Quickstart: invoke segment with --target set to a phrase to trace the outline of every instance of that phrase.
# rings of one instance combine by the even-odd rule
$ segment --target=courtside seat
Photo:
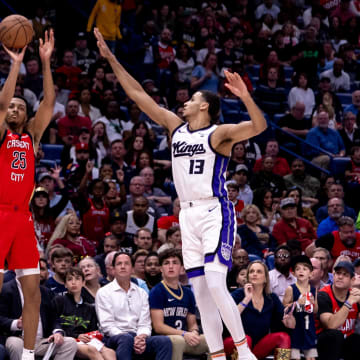
[[[60,160],[61,158],[61,154],[63,150],[64,146],[63,145],[53,144],[42,144],[42,149],[44,153],[44,160],[54,160],[52,161]]]

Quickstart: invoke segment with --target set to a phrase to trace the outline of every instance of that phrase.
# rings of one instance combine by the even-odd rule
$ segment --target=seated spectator
[[[326,151],[335,156],[343,157],[345,154],[345,147],[340,134],[336,131],[328,127],[329,123],[329,116],[327,112],[323,111],[317,115],[318,126],[311,129],[308,133],[306,137],[306,141],[310,144],[314,145]],[[308,147],[306,154],[311,156],[313,163],[321,168],[328,169],[330,161],[330,157],[328,155],[322,154],[319,150]]]
[[[86,127],[90,133],[92,124],[91,121],[88,117],[83,117],[78,115],[79,111],[79,104],[78,100],[74,99],[70,99],[66,105],[66,113],[65,117],[60,118],[57,123],[58,129],[58,133],[64,144],[69,146],[78,142],[78,138],[82,127]]]
[[[237,224],[238,226],[244,223],[243,222],[243,221],[241,213],[244,207],[244,203],[243,201],[238,199],[239,193],[239,187],[237,183],[235,183],[229,182],[226,186],[228,195],[228,199],[233,203],[234,207]]]
[[[310,258],[310,259],[313,269],[311,273],[310,284],[313,287],[317,290],[323,289],[322,288],[327,285],[322,281],[323,275],[324,277],[324,272],[321,261],[319,259],[315,258]]]
[[[157,228],[155,218],[148,213],[149,204],[148,200],[144,196],[139,196],[134,200],[132,210],[127,211],[127,218],[125,232],[130,236],[136,237],[135,236],[140,228],[146,228],[150,233],[155,240],[157,237]]]
[[[304,114],[307,117],[311,116],[315,105],[315,98],[313,90],[309,88],[307,73],[300,73],[297,77],[295,81],[296,86],[291,89],[288,96],[288,100],[289,108],[292,109],[297,103],[301,103],[305,105],[305,109]]]
[[[87,256],[78,263],[78,266],[81,270],[84,276],[85,283],[83,285],[81,295],[85,303],[94,304],[95,302],[95,297],[97,292],[101,286],[100,282],[101,276],[100,267],[92,257]]]
[[[339,219],[343,216],[345,216],[344,211],[344,203],[342,199],[336,197],[329,199],[327,209],[328,207],[328,215],[325,219],[320,222],[318,227],[317,232],[318,237],[320,237],[338,229],[338,223]]]
[[[51,269],[54,274],[48,278],[44,285],[51,290],[54,294],[59,295],[64,295],[67,291],[65,287],[65,274],[68,269],[72,266],[73,258],[73,253],[70,249],[63,247],[56,248],[49,254],[50,258]],[[52,247],[50,246],[47,248],[49,249]]]
[[[328,77],[330,79],[331,85],[331,90],[335,92],[349,92],[350,90],[350,77],[347,73],[343,71],[344,66],[344,62],[342,59],[338,58],[334,61],[333,69],[327,70],[320,74],[320,78],[324,77]]]
[[[243,201],[244,205],[248,205],[252,203],[253,197],[253,192],[249,185],[248,186],[249,172],[247,165],[240,164],[235,167],[235,172],[232,176],[232,180],[230,181],[234,181],[239,187],[239,192],[238,199]]]
[[[194,295],[188,287],[183,286],[179,283],[181,270],[183,265],[182,257],[179,251],[174,249],[168,249],[161,254],[160,259],[160,264],[163,281],[155,286],[151,291],[149,297],[150,310],[153,327],[156,334],[167,335],[170,339],[173,347],[172,360],[183,360],[183,354],[194,355],[204,354],[208,349],[204,335],[200,335],[196,319],[196,307]],[[171,305],[168,301],[171,300]]]
[[[151,251],[151,250],[153,246],[153,240],[151,232],[148,228],[144,227],[142,227],[137,230],[136,231],[134,235],[134,244],[136,245],[137,249],[137,250],[141,249],[149,251]]]
[[[247,270],[247,282],[243,289],[237,289],[232,294],[240,312],[249,347],[250,347],[256,357],[262,359],[273,353],[274,353],[274,359],[290,359],[291,345],[290,337],[285,331],[272,332],[272,329],[281,329],[283,324],[289,328],[295,328],[295,319],[291,313],[286,314],[284,307],[276,294],[271,292],[269,273],[266,265],[259,261],[254,261],[249,266]],[[229,355],[233,352],[235,346],[231,338],[226,338],[224,341],[225,352]]]
[[[167,230],[174,226],[178,226],[179,224],[180,201],[178,198],[177,198],[173,201],[172,214],[173,215],[164,216],[160,217],[157,221],[158,233],[158,240],[163,244],[166,240],[166,236]]]
[[[315,229],[317,229],[318,225],[316,218],[311,208],[312,207],[307,207],[303,206],[303,202],[304,203],[301,189],[297,187],[291,187],[286,193],[285,197],[293,198],[295,202],[295,204],[297,208],[297,216],[301,218],[303,218],[309,221],[314,228]],[[310,202],[310,206],[314,205],[315,202],[315,205],[317,201],[315,198],[313,203]]]
[[[304,139],[311,128],[311,120],[304,117],[305,109],[305,105],[301,102],[296,102],[290,109],[289,113],[280,118],[277,124],[281,129],[289,133]],[[286,144],[288,148],[290,143],[293,147],[294,145],[296,149],[300,150],[299,147],[291,137],[286,135],[279,131],[277,133],[277,138],[281,145]]]
[[[266,14],[270,14],[274,19],[277,19],[277,17],[280,12],[280,8],[275,4],[274,4],[272,0],[265,0],[259,5],[258,6],[255,11],[255,16],[258,21],[262,16]]]
[[[39,60],[36,56],[32,56],[27,59],[25,63],[26,69],[26,73],[24,81],[23,86],[28,89],[35,93],[36,97],[39,98],[43,90],[43,77],[42,72],[40,69],[40,65]]]
[[[239,269],[247,269],[247,267],[250,261],[249,258],[248,254],[246,250],[241,248],[237,248],[239,249],[233,249],[232,258],[232,267],[230,271],[228,272],[227,277],[227,286],[229,290],[230,291],[235,289],[239,287],[238,284],[237,280],[239,272]]]
[[[63,296],[54,297],[53,304],[57,326],[60,329],[69,337],[77,340],[77,356],[92,359],[116,360],[116,353],[111,349],[107,348],[102,341],[102,336],[98,330],[98,322],[94,306],[85,301],[82,295],[82,291],[85,285],[85,278],[82,270],[76,267],[72,267],[66,272],[65,279],[65,284],[69,292]]]
[[[172,70],[174,73],[176,82],[180,84],[190,84],[192,72],[195,66],[195,62],[190,47],[185,42],[181,42],[183,43],[178,44],[177,48],[176,57],[172,63],[173,68]]]
[[[274,174],[273,170],[275,163],[273,157],[266,154],[262,160],[262,170],[254,174],[251,180],[250,185],[252,189],[265,188],[270,189],[274,197],[278,198],[282,197],[285,190],[285,185],[283,177],[279,175]]]
[[[124,181],[126,185],[129,184],[130,178],[131,168],[125,163],[124,159],[126,152],[125,146],[123,142],[121,140],[117,139],[112,141],[110,147],[110,151],[111,165],[113,170],[113,174],[116,174],[118,170],[122,170],[124,174]]]
[[[126,252],[132,255],[135,250],[135,246],[133,242],[133,236],[125,233],[127,219],[127,215],[116,210],[111,214],[109,221],[111,234],[116,238],[119,247],[119,251]]]
[[[77,262],[83,257],[88,255],[91,256],[95,256],[96,250],[94,245],[87,239],[83,236],[80,235],[80,231],[81,223],[76,214],[77,213],[71,213],[64,216],[58,224],[55,229],[53,234],[50,239],[48,246],[49,248],[54,244],[60,244],[64,246],[72,251],[74,256],[74,261]]]
[[[352,94],[352,104],[345,107],[344,112],[344,113],[351,112],[356,115],[359,113],[360,105],[360,90],[355,90]]]
[[[349,256],[352,262],[360,257],[360,233],[356,232],[354,222],[352,218],[346,216],[342,216],[338,221],[338,229],[323,235],[316,240],[314,244],[310,246],[307,250],[308,253],[311,253],[312,249],[320,247],[327,249],[330,253],[332,258],[334,261],[341,255],[345,255]]]
[[[171,197],[167,195],[164,191],[154,185],[155,178],[154,175],[154,171],[151,167],[147,167],[140,170],[140,175],[144,180],[144,187],[145,189],[144,194],[147,199],[153,201],[157,207],[158,213],[163,214],[168,214],[167,206],[171,205]]]
[[[237,165],[242,164],[246,166],[251,169],[253,164],[254,164],[254,160],[252,163],[247,159],[246,155],[246,151],[244,143],[240,142],[236,144],[232,147],[232,149],[231,156],[227,170],[230,172],[234,172],[237,166]]]
[[[311,252],[311,248],[306,249],[306,253],[314,258],[318,259],[321,263],[323,271],[323,276],[321,280],[322,280],[324,284],[332,284],[333,280],[333,276],[332,271],[333,264],[332,257],[329,251],[325,248],[320,247],[316,247]]]
[[[343,128],[339,129],[339,133],[342,138],[345,147],[346,153],[347,156],[351,155],[351,150],[353,146],[360,143],[360,129],[359,129],[355,127],[356,121],[356,115],[350,111],[344,113],[343,122]]]
[[[104,201],[105,199],[105,203],[111,212],[118,208],[122,204],[126,197],[126,189],[124,183],[121,183],[120,188],[119,190],[119,185],[115,179],[105,179],[104,182],[108,184],[108,190],[105,194]],[[118,169],[118,173],[117,173],[119,181],[123,180],[124,178],[122,175],[122,171]]]
[[[134,136],[136,137],[131,136],[126,140],[127,153],[125,156],[125,160],[128,165],[133,169],[135,169],[138,156],[140,152],[146,150],[144,143],[144,138],[141,136]]]
[[[57,172],[58,168],[56,168],[56,171],[40,173],[38,177],[38,182],[41,187],[45,188],[48,193],[49,198],[50,202],[50,211],[61,202],[62,204],[62,200],[66,194],[66,188],[60,177],[57,176]],[[56,216],[60,217],[64,216],[69,210],[74,210],[72,203],[68,200],[65,205],[62,206],[60,213]],[[60,190],[60,194],[56,193],[55,188],[56,184]],[[54,176],[55,174],[55,180]]]
[[[80,91],[79,96],[79,110],[78,115],[81,116],[89,118],[93,124],[101,117],[101,113],[99,109],[91,104],[92,100],[92,94],[90,89],[89,88],[85,88]]]
[[[339,182],[338,181],[333,184],[330,184],[328,187],[327,196],[329,200],[335,197],[343,200],[344,198],[344,192],[343,185]],[[316,215],[317,220],[319,223],[327,217],[328,213],[328,206],[324,205],[317,210]],[[356,217],[356,212],[351,207],[347,206],[344,203],[344,215],[352,217],[355,221]]]
[[[66,77],[66,81],[65,88],[71,90],[77,90],[78,78],[79,74],[83,71],[78,67],[73,65],[74,61],[74,55],[72,51],[70,50],[65,50],[63,54],[63,58],[62,59],[63,65],[59,67],[55,70],[58,75],[60,73],[65,75]]]
[[[118,251],[111,251],[106,255],[105,259],[106,275],[102,280],[103,283],[107,283],[111,282],[114,278],[114,270],[112,265],[112,261],[114,256],[117,252]]]
[[[256,88],[254,95],[257,104],[264,112],[270,116],[280,113],[284,113],[287,108],[287,96],[285,88],[279,86],[278,81],[278,70],[274,67],[269,67],[267,74],[267,81],[263,84],[259,84]]]
[[[261,219],[261,215],[260,211],[256,205],[247,205],[244,209],[242,213],[244,224],[239,226],[237,231],[241,239],[241,247],[246,250],[252,259],[264,259],[271,269],[274,267],[273,262],[274,262],[273,257],[274,251],[276,247],[276,241],[273,236],[269,233],[269,229],[263,225],[259,225]]]
[[[217,55],[214,53],[208,53],[203,61],[202,65],[197,65],[192,72],[192,76],[191,80],[190,87],[194,92],[200,90],[208,90],[217,93],[219,85],[219,78],[217,72]]]
[[[281,218],[278,223],[275,224],[272,234],[275,238],[279,245],[286,243],[288,240],[295,239],[299,241],[301,245],[302,250],[304,251],[306,247],[312,243],[317,237],[314,229],[309,221],[303,218],[297,217],[297,207],[295,202],[293,198],[288,197],[281,200],[280,206]]]
[[[181,249],[182,245],[181,238],[181,234],[179,225],[177,225],[170,227],[166,232],[166,238],[165,242],[161,245],[159,249],[157,250],[158,254],[161,254],[165,250],[174,248],[177,249]]]
[[[147,256],[150,252],[144,249],[138,249],[132,256],[133,271],[133,275],[136,279],[140,279],[145,281],[145,260]]]
[[[94,257],[94,259],[97,263],[99,265],[101,272],[104,277],[106,277],[106,272],[105,261],[106,255],[112,251],[117,251],[120,249],[119,248],[116,237],[110,233],[106,233],[104,238],[102,246],[103,246],[103,251],[99,254]]]
[[[155,355],[158,360],[169,360],[172,355],[172,347],[170,339],[164,336],[151,336],[151,323],[148,299],[146,292],[131,282],[132,264],[130,256],[125,253],[119,253],[114,256],[113,262],[115,279],[110,283],[99,290],[96,296],[96,311],[102,332],[108,337],[107,345],[116,351],[117,360],[131,360],[134,354]],[[131,313],[130,317],[125,315]]]
[[[22,336],[23,328],[22,314],[23,306],[23,293],[21,283],[16,278],[4,284],[0,297],[0,326],[2,333],[8,335],[5,346],[12,360],[21,360],[24,346],[24,341]],[[55,317],[53,316],[52,301],[53,296],[47,287],[40,286],[41,299],[40,310],[39,327],[41,327],[41,331],[36,338],[35,349],[34,347],[35,356],[44,356],[52,342],[56,345],[54,348],[53,355],[55,360],[72,360],[75,356],[77,349],[76,341],[73,338],[65,336],[64,332],[56,326]]]
[[[162,280],[162,276],[160,267],[159,262],[159,256],[157,252],[151,251],[150,251],[146,257],[145,260],[144,265],[144,269],[145,279],[148,289],[150,290],[155,286]]]
[[[263,161],[265,157],[270,156],[273,158],[274,162],[274,166],[272,172],[275,174],[280,176],[284,176],[290,173],[290,169],[287,160],[284,158],[279,156],[279,146],[278,142],[274,139],[270,139],[272,140],[268,140],[266,144],[265,153],[262,158],[256,161],[253,169],[254,173],[259,171],[261,170]]]
[[[355,288],[351,289],[351,283],[354,278],[354,268],[352,264],[348,262],[340,262],[334,269],[334,284],[326,286],[318,292],[319,320],[319,326],[317,330],[318,336],[317,347],[319,356],[319,360],[329,360],[342,358],[348,360],[360,357],[360,353],[358,344],[360,339],[359,334],[354,334],[355,326],[355,322],[359,313],[360,290]]]
[[[254,199],[253,204],[257,206],[260,211],[261,215],[261,224],[267,228],[271,233],[276,222],[280,219],[280,215],[278,211],[279,207],[279,203],[276,201],[274,201],[272,193],[269,189],[264,188],[260,188],[254,191]]]
[[[322,103],[318,104],[317,105],[315,110],[312,115],[312,127],[314,127],[318,126],[318,116],[321,112],[325,111],[328,114],[329,118],[329,122],[328,126],[330,129],[337,130],[337,128],[341,126],[342,110],[340,114],[336,113],[334,108],[333,105],[333,95],[329,92],[325,92],[322,98]]]
[[[303,161],[299,158],[295,158],[291,164],[291,174],[284,176],[285,185],[287,189],[294,187],[298,187],[302,192],[303,197],[302,198],[303,202],[308,203],[308,205],[313,206],[317,204],[316,195],[320,188],[320,183],[318,179],[308,174],[305,170],[305,165]]]
[[[88,40],[87,36],[85,32],[80,32],[76,34],[75,43],[75,47],[73,50],[74,62],[75,66],[80,67],[83,71],[88,72],[90,68],[96,61],[98,54],[94,51],[89,49],[88,44]]]
[[[203,64],[205,59],[209,53],[213,53],[216,54],[221,50],[220,48],[216,48],[216,35],[210,33],[205,37],[204,42],[204,47],[199,50],[198,49],[196,60],[198,64]]]
[[[44,258],[40,258],[39,260],[40,278],[40,285],[45,285],[45,284],[49,277],[48,265],[46,259]]]
[[[295,283],[296,279],[294,275],[290,272],[291,264],[291,255],[290,248],[286,245],[281,245],[276,248],[274,253],[275,263],[275,268],[269,272],[270,284],[270,291],[278,296],[281,302],[282,302],[287,287]]]
[[[217,53],[218,61],[218,66],[220,70],[225,69],[231,69],[236,59],[236,56],[234,50],[234,43],[233,34],[231,33],[225,33],[220,40],[222,44],[222,50],[221,50]]]

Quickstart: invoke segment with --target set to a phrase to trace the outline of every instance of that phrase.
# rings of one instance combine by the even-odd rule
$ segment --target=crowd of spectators
[[[51,341],[56,345],[53,356],[59,360],[81,357],[110,360],[130,359],[139,354],[164,359],[181,359],[184,353],[197,357],[208,352],[193,294],[182,266],[179,220],[180,205],[171,173],[171,137],[126,96],[108,63],[99,56],[92,30],[96,24],[114,54],[159,106],[166,107],[182,118],[184,105],[197,90],[210,90],[220,95],[222,104],[221,124],[248,120],[242,103],[226,90],[224,70],[238,72],[270,124],[265,133],[233,146],[227,173],[228,196],[234,204],[238,229],[233,254],[233,267],[228,276],[228,287],[239,307],[249,344],[260,359],[274,353],[276,359],[300,359],[300,352],[308,359],[359,359],[360,353],[357,343],[360,334],[357,316],[360,309],[360,212],[360,0],[253,0],[166,1],[96,0],[88,11],[88,25],[79,29],[77,24],[58,24],[55,7],[49,2],[29,13],[35,32],[35,39],[28,47],[16,88],[16,94],[26,99],[30,113],[36,111],[42,98],[42,78],[36,40],[50,27],[73,29],[73,37],[60,41],[53,55],[51,64],[56,91],[56,100],[52,120],[43,137],[36,164],[36,187],[31,203],[40,256],[41,284],[41,316],[35,355],[44,356]],[[0,299],[0,358],[20,359],[22,346],[21,287],[12,271],[7,271]],[[4,83],[11,65],[9,55],[0,49],[0,86]],[[231,357],[234,345],[224,331],[225,349]],[[55,149],[59,153],[55,158],[49,154]],[[344,164],[339,173],[334,164]],[[78,11],[82,5],[75,1]]]

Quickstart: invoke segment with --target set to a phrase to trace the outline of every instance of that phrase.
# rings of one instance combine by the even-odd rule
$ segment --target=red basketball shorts
[[[35,268],[38,266],[39,256],[33,222],[32,215],[29,211],[19,210],[13,206],[8,206],[0,205],[0,228],[1,232],[0,241],[0,269],[4,268],[5,261],[6,259],[10,270]]]

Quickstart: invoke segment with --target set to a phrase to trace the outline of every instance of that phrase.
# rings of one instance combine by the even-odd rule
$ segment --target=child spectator
[[[63,296],[58,296],[54,298],[53,302],[57,324],[56,328],[60,328],[65,332],[66,336],[72,337],[77,340],[77,356],[81,358],[87,358],[93,360],[103,359],[106,360],[116,360],[116,353],[111,349],[107,348],[102,341],[102,335],[97,330],[97,318],[94,306],[84,302],[81,295],[83,287],[85,283],[85,278],[80,268],[72,267],[65,273],[65,283],[68,293]]]
[[[239,193],[239,186],[237,183],[229,182],[227,185],[227,191],[229,200],[233,203],[235,211],[237,223],[238,226],[244,223],[241,213],[244,208],[244,201],[238,199]]]
[[[291,359],[301,359],[300,352],[303,350],[306,360],[314,360],[317,355],[316,344],[315,322],[313,313],[317,313],[318,308],[317,301],[317,294],[315,288],[311,286],[309,282],[313,268],[310,260],[307,256],[301,255],[294,258],[292,262],[292,266],[294,274],[297,279],[297,282],[286,289],[285,295],[283,301],[284,307],[292,303],[293,303],[294,308],[294,314],[296,321],[296,326],[291,335],[292,353]]]

